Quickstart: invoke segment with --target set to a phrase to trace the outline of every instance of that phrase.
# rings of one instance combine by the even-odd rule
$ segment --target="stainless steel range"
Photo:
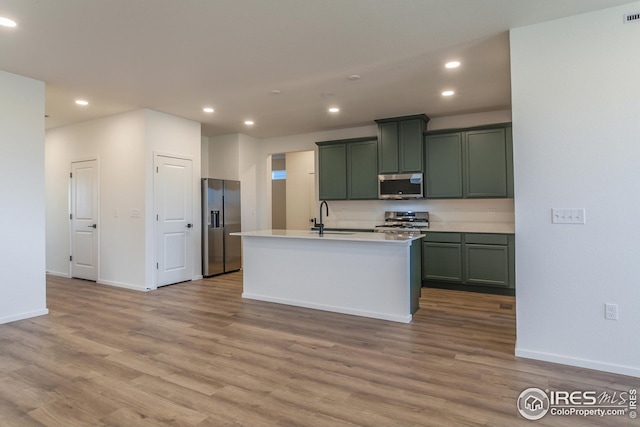
[[[384,224],[376,226],[375,231],[380,232],[402,234],[421,234],[429,229],[429,212],[403,211],[387,211],[385,214]]]

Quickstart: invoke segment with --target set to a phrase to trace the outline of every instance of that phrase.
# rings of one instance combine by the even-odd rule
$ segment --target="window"
[[[272,180],[285,180],[286,178],[286,170],[273,170],[272,173]]]

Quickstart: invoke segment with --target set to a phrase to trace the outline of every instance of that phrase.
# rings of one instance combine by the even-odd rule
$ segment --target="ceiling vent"
[[[636,13],[632,13],[624,14],[624,23],[640,22],[640,12],[634,12]]]

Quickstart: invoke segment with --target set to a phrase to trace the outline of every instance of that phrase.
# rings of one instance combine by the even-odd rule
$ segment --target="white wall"
[[[0,70],[0,149],[2,153],[0,159],[0,269],[3,275],[0,285],[0,324],[49,313],[46,307],[45,263],[45,212],[44,157],[44,83]]]
[[[192,182],[192,201],[193,227],[190,231],[190,240],[192,251],[192,277],[196,279],[202,277],[201,245],[201,158],[201,123],[152,110],[144,110],[145,116],[146,145],[145,162],[145,201],[147,208],[145,218],[146,227],[145,240],[145,264],[146,268],[145,281],[146,288],[154,288],[156,283],[155,266],[157,258],[154,246],[156,242],[154,238],[155,226],[154,199],[154,155],[163,154],[191,160],[193,173]]]
[[[201,135],[201,177],[209,177],[209,138]]]
[[[258,224],[258,219],[262,214],[261,207],[258,203],[258,197],[256,197],[265,182],[264,181],[266,167],[265,162],[260,162],[260,140],[245,135],[239,134],[239,179],[241,182],[241,199],[242,231],[253,231],[259,229]],[[265,186],[271,191],[270,190],[270,185]],[[270,205],[269,208],[269,217],[271,210]]]
[[[240,180],[239,167],[239,134],[226,135],[208,138],[208,175],[203,177],[219,179]]]
[[[50,273],[66,276],[70,275],[69,256],[69,219],[68,190],[70,165],[72,161],[95,158],[99,160],[100,173],[99,228],[100,237],[99,260],[99,282],[137,289],[145,289],[145,114],[143,110],[108,117],[50,130],[46,133],[46,180],[47,202],[47,269]],[[130,212],[135,209],[141,212],[141,218],[132,218]],[[118,218],[114,215],[118,209]]]
[[[258,187],[264,182],[267,167],[259,162],[260,146],[260,140],[241,134],[231,134],[209,138],[207,151],[209,156],[208,177],[222,179],[237,180],[241,182],[241,218],[243,231],[252,231],[258,229],[258,220],[260,216],[258,204],[258,200],[261,196]],[[269,186],[265,191],[271,192],[269,175]],[[270,204],[268,217],[271,217]]]
[[[317,195],[315,189],[315,151],[302,151],[286,153],[286,171],[287,175],[286,184],[286,229],[302,230],[309,229],[311,225],[309,220],[314,217],[318,217],[320,213],[316,213],[316,205]]]
[[[46,230],[47,242],[47,270],[53,274],[69,276],[69,253],[68,186],[71,161],[98,158],[100,171],[100,211],[99,230],[100,234],[99,273],[98,282],[132,289],[143,290],[155,287],[154,219],[153,198],[153,153],[169,154],[193,159],[194,228],[192,239],[194,257],[193,274],[195,279],[201,275],[200,250],[200,198],[201,140],[199,123],[150,110],[139,110],[50,130],[46,135],[46,168],[47,216]],[[131,210],[138,210],[141,214],[139,218],[132,217]]]
[[[622,24],[623,13],[640,11],[640,1],[632,4],[516,29],[511,32],[511,50],[517,266],[517,355],[527,357],[631,375],[640,376],[640,290],[638,261],[640,257],[639,197],[640,119],[640,58],[637,54],[640,37],[640,24]],[[586,208],[586,225],[551,225],[551,208]],[[604,320],[604,303],[619,304],[619,321]]]

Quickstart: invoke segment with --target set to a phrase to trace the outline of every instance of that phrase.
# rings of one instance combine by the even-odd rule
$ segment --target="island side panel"
[[[244,275],[243,298],[260,300],[402,322],[411,322],[411,309],[410,244],[388,244],[377,242],[342,241],[315,239],[267,238],[263,237],[243,236]]]
[[[419,310],[419,300],[421,295],[422,281],[422,239],[411,241],[410,256],[410,263],[409,267],[410,271],[410,311],[412,315]]]

